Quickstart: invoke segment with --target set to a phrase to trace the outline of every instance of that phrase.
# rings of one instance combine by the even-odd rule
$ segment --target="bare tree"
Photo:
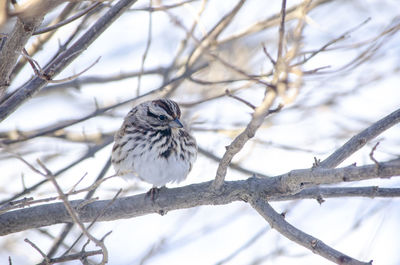
[[[218,253],[200,258],[199,263],[214,263],[261,264],[272,259],[278,263],[295,257],[297,263],[373,264],[372,260],[382,261],[360,235],[379,233],[379,227],[372,231],[362,225],[378,216],[386,216],[393,210],[386,205],[400,196],[397,178],[400,174],[399,142],[400,94],[394,82],[398,80],[398,62],[400,21],[394,4],[384,1],[366,4],[361,1],[306,0],[302,1],[211,1],[207,0],[151,1],[118,0],[112,1],[11,1],[0,3],[0,142],[2,150],[2,182],[0,212],[1,258],[8,257],[9,264],[29,263],[52,264],[79,260],[84,264],[144,264],[159,259],[178,265],[182,259],[169,258],[168,253],[186,251],[187,245],[205,240],[210,248],[219,243],[207,239],[207,234],[216,234],[226,226],[232,226],[228,234],[236,234],[240,246],[229,245],[229,238]],[[144,184],[125,182],[115,176],[110,161],[110,145],[122,118],[132,106],[145,100],[170,96],[183,107],[185,120],[198,140],[200,157],[187,181],[181,187],[163,188],[154,202],[146,197]],[[120,239],[109,230],[110,223],[121,223],[113,232],[132,236],[124,259],[113,252]],[[169,230],[149,237],[151,242],[143,247],[142,233],[151,233],[172,220],[173,224]],[[251,211],[251,225],[244,229],[246,236],[240,235],[235,222],[246,216]],[[122,224],[139,220],[147,216],[146,232],[132,225],[123,233]],[[315,213],[315,208],[333,212],[329,225],[317,220],[328,214]],[[17,248],[36,255],[33,260],[22,260]],[[340,202],[340,208],[323,202],[332,198]],[[361,202],[363,211],[354,210],[354,202]],[[273,236],[265,224],[279,232]],[[352,214],[352,218],[341,219],[343,213]],[[216,213],[211,205],[222,205]],[[307,199],[315,200],[320,204],[308,204]],[[264,225],[256,227],[262,217]],[[394,261],[395,255],[384,255]],[[316,224],[312,229],[304,223]],[[282,237],[290,240],[280,243]]]

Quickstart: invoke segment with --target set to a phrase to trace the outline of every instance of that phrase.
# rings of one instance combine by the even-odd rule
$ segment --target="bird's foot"
[[[155,199],[158,197],[159,191],[162,189],[157,187],[152,187],[146,194],[146,195],[148,198],[149,196],[154,203]]]

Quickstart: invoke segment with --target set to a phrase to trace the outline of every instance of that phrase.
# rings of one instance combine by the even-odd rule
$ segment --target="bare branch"
[[[358,134],[354,136],[327,158],[320,163],[319,167],[329,168],[333,168],[337,166],[341,163],[347,158],[365,145],[369,141],[373,139],[384,131],[388,129],[394,125],[400,122],[400,108],[392,113],[378,121],[373,124]]]
[[[285,30],[285,26],[286,8],[286,0],[282,0],[280,16],[279,36],[278,48],[277,55],[277,62],[280,61],[282,56],[284,43]]]
[[[400,197],[400,188],[381,188],[377,186],[370,186],[368,187],[330,187],[326,188],[320,187],[307,188],[295,194],[286,196],[275,196],[267,198],[271,201],[282,201],[298,199],[317,199],[334,198],[355,197],[378,198],[389,198]]]
[[[249,102],[239,97],[232,94],[229,89],[226,89],[225,91],[226,95],[239,101],[243,103],[248,106],[254,110],[257,107],[255,106]]]
[[[99,200],[88,204],[76,210],[82,222],[92,222],[96,217],[98,221],[108,221],[136,217],[153,213],[166,213],[173,210],[189,208],[202,205],[221,205],[230,203],[234,201],[247,201],[255,194],[262,194],[267,198],[278,200],[282,196],[287,196],[300,191],[305,185],[300,183],[307,182],[307,186],[316,186],[322,184],[340,183],[344,181],[356,181],[377,178],[400,177],[400,159],[381,163],[381,168],[378,175],[375,164],[334,169],[317,168],[313,170],[307,169],[293,171],[281,176],[266,178],[251,178],[239,181],[226,181],[216,197],[212,187],[212,181],[177,188],[161,189],[155,203],[143,194],[120,198],[116,199],[114,203],[110,206],[110,200]],[[8,212],[0,215],[0,236],[29,229],[62,223],[67,223],[73,221],[62,203],[54,203]],[[81,204],[83,200],[69,201],[73,208]],[[98,218],[98,213],[103,211],[107,207],[103,215]],[[297,184],[297,186],[292,185],[288,187],[288,183]]]
[[[0,61],[2,62],[0,65],[0,98],[5,94],[7,89],[10,84],[10,76],[15,65],[23,48],[36,29],[41,23],[46,13],[48,12],[65,1],[66,0],[56,0],[43,4],[43,2],[34,0],[36,1],[26,1],[22,6],[21,4],[14,13],[8,15],[18,15],[17,20],[11,33],[7,37],[0,51]],[[1,121],[5,118],[0,118]],[[4,111],[0,111],[1,114]]]
[[[257,130],[261,125],[268,114],[269,114],[269,110],[275,99],[276,93],[271,89],[265,96],[263,102],[255,109],[251,120],[248,124],[244,131],[237,136],[227,148],[227,150],[221,160],[219,164],[214,182],[213,188],[218,189],[222,187],[227,172],[227,168],[230,163],[232,159],[243,147],[247,142],[250,139],[254,136]]]
[[[142,60],[140,70],[140,72],[138,76],[138,83],[136,91],[136,95],[139,96],[140,94],[141,79],[143,71],[144,71],[144,67],[148,53],[149,52],[152,40],[152,29],[153,25],[152,20],[152,12],[149,12],[148,29],[148,33],[146,45],[145,50],[142,56]],[[150,0],[149,4],[151,9],[152,6],[152,0]]]
[[[379,169],[379,163],[374,157],[374,153],[380,142],[377,142],[374,146],[369,154],[370,159],[375,163],[375,164]]]
[[[258,177],[264,178],[268,177],[267,175],[257,172],[246,169],[242,167],[235,163],[230,163],[229,168],[231,168],[238,171],[239,172],[250,175],[255,175]],[[222,159],[221,158],[215,155],[210,152],[199,146],[198,149],[199,153],[200,153],[206,157],[218,162]]]
[[[45,263],[49,263],[49,259],[38,246],[31,241],[27,238],[25,238],[24,241],[31,245],[35,250],[37,250],[44,259],[47,262]]]
[[[332,248],[324,243],[320,240],[307,234],[290,224],[284,219],[282,215],[276,212],[270,205],[267,200],[257,196],[257,197],[250,200],[250,203],[255,210],[270,224],[271,228],[275,229],[283,235],[289,239],[305,247],[315,253],[335,263],[342,265],[372,265],[372,261],[368,262],[362,262],[348,256]]]
[[[69,18],[62,21],[54,25],[44,28],[39,29],[34,32],[33,35],[37,35],[42,34],[47,32],[52,31],[61,27],[81,17],[102,4],[101,2],[94,3],[86,8],[87,9],[82,10]]]
[[[59,73],[84,51],[103,31],[131,5],[137,1],[135,0],[120,0],[105,14],[84,34],[73,45],[54,60],[44,69],[44,75],[51,78]],[[12,95],[0,105],[0,121],[4,120],[7,117],[20,105],[39,91],[44,86],[49,82],[39,77],[35,77],[18,90],[17,92]],[[7,80],[1,78],[1,73],[0,76],[0,80]],[[1,54],[0,59],[1,61]]]
[[[93,157],[98,151],[103,149],[104,147],[108,145],[113,141],[113,137],[111,136],[100,143],[96,145],[89,148],[88,149],[85,154],[84,154],[68,164],[63,168],[54,173],[55,176],[58,176],[74,166],[84,161],[89,158]],[[0,202],[0,204],[8,203],[9,202],[17,199],[35,190],[43,184],[49,182],[47,181],[49,180],[45,179],[33,185],[14,195],[10,198],[6,200]]]
[[[44,265],[60,263],[69,261],[78,260],[82,260],[88,257],[98,255],[102,255],[102,250],[95,250],[93,251],[82,251],[74,254],[66,255],[61,257],[55,258],[47,258],[49,259],[38,264],[39,265]]]
[[[44,169],[46,173],[45,177],[49,179],[53,184],[54,185],[61,200],[62,200],[65,207],[68,213],[74,222],[81,230],[84,235],[89,239],[96,244],[96,246],[100,247],[102,251],[102,260],[99,264],[99,265],[103,265],[107,263],[108,261],[108,251],[103,241],[104,240],[99,240],[89,233],[89,232],[81,221],[78,214],[74,208],[71,205],[66,194],[62,191],[61,187],[58,184],[54,176],[49,169],[46,168],[44,164],[42,164],[39,159],[38,162],[43,169]]]

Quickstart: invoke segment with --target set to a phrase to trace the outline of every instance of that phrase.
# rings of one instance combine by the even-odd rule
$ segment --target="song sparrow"
[[[115,143],[112,150],[112,163],[117,175],[129,177],[137,177],[144,181],[153,184],[153,188],[161,187],[170,182],[179,182],[185,179],[192,167],[197,155],[197,147],[195,139],[192,137],[179,120],[181,113],[180,109],[176,102],[168,99],[161,99],[145,102],[133,108],[126,117],[121,127],[115,135]]]

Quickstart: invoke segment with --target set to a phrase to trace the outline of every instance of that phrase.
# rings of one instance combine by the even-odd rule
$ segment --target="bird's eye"
[[[158,116],[159,120],[163,120],[162,121],[167,119],[168,118],[164,115],[160,115]]]

